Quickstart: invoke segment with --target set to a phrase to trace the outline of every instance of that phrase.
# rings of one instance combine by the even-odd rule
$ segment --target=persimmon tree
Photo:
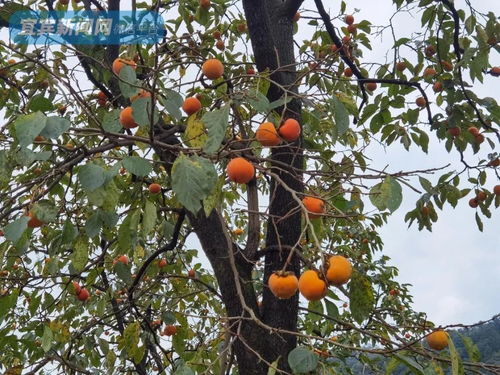
[[[495,16],[448,0],[388,1],[381,6],[394,7],[394,18],[377,27],[356,15],[352,3],[290,0],[245,0],[241,2],[184,0],[132,2],[133,11],[158,11],[166,20],[164,38],[154,45],[29,45],[1,42],[0,100],[4,121],[0,133],[0,225],[3,237],[0,246],[0,368],[10,374],[172,373],[263,374],[286,373],[353,373],[353,360],[377,372],[391,373],[400,365],[417,374],[463,373],[500,372],[499,366],[480,363],[473,344],[464,338],[470,357],[460,359],[451,340],[440,330],[428,338],[433,351],[422,339],[437,328],[423,314],[412,309],[408,286],[395,281],[398,271],[390,263],[377,232],[410,189],[421,195],[404,220],[430,231],[440,209],[470,199],[471,217],[483,231],[483,222],[500,203],[500,189],[489,185],[498,177],[499,108],[493,97],[480,98],[474,85],[500,75],[489,59],[499,50],[500,28]],[[400,143],[411,153],[427,153],[429,142],[439,142],[448,151],[451,164],[425,170],[377,170],[365,153],[373,142],[393,147]],[[32,1],[27,4],[5,1],[0,10],[0,26],[7,29],[10,15],[19,10],[125,10],[118,0]],[[386,61],[366,61],[363,56],[383,36],[394,38]],[[407,13],[422,19],[420,32],[404,36],[394,20]]]

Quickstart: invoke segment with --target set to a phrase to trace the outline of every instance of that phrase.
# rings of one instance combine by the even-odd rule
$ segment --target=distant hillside
[[[476,345],[479,352],[479,361],[485,363],[500,364],[500,316],[494,320],[485,324],[473,328],[448,331],[450,334],[457,350],[464,361],[472,361],[468,354],[462,339],[460,335],[467,337]],[[338,373],[345,374],[354,374],[375,375],[384,374],[387,361],[377,356],[368,356],[373,362],[378,370],[374,372],[368,369],[356,358],[351,358],[347,360],[348,366]],[[414,374],[406,367],[401,365],[392,371],[391,375],[401,375]],[[446,373],[450,373],[448,370]]]
[[[478,347],[480,355],[480,361],[487,363],[500,364],[500,317],[486,324],[468,329],[462,329],[455,331],[463,335],[469,337]],[[454,343],[463,358],[468,358],[465,348],[462,341],[458,336],[457,333],[451,332]]]

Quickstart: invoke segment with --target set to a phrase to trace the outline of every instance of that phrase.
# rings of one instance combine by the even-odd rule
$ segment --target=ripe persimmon
[[[225,47],[225,44],[223,40],[222,39],[218,39],[215,44],[216,48],[220,50],[220,51],[224,51]]]
[[[167,336],[171,336],[176,334],[177,330],[176,326],[174,325],[166,325],[166,327],[164,329],[163,334]]]
[[[434,76],[438,73],[437,72],[434,68],[430,67],[428,67],[424,70],[423,75],[424,78],[429,78]]]
[[[194,278],[196,275],[196,271],[192,269],[191,268],[188,272],[188,277],[190,278]]]
[[[29,220],[27,224],[29,228],[37,228],[43,226],[44,223],[36,217],[34,213],[32,212],[28,212]]]
[[[264,146],[275,146],[280,143],[280,139],[273,123],[269,122],[263,122],[259,127],[256,132],[256,137],[259,142]]]
[[[353,75],[353,72],[351,68],[349,67],[347,67],[344,71],[344,75],[349,78],[350,77],[354,76]]]
[[[348,25],[352,25],[354,23],[354,19],[353,15],[346,15],[344,19],[344,22]]]
[[[287,299],[293,296],[296,292],[298,288],[298,280],[296,276],[291,272],[275,272],[269,277],[268,284],[270,289],[274,296],[280,299]]]
[[[500,67],[494,67],[490,70],[490,74],[495,77],[496,77],[500,76]]]
[[[248,183],[254,176],[255,173],[255,169],[252,163],[241,157],[238,157],[231,160],[228,164],[226,170],[229,180],[237,183],[244,184]]]
[[[213,58],[214,59],[209,59],[204,62],[202,66],[202,71],[205,76],[210,79],[214,80],[219,78],[223,76],[224,71],[224,67],[221,61],[217,59]]]
[[[453,69],[453,65],[448,61],[443,61],[445,60],[441,61],[441,65],[443,69],[443,70],[448,71],[452,71]]]
[[[81,287],[78,282],[74,281],[72,283],[76,296],[77,295],[80,293],[81,289]]]
[[[477,134],[475,137],[475,143],[480,144],[484,142],[485,138],[482,134]]]
[[[209,0],[199,0],[199,4],[201,8],[205,9],[209,9],[211,5],[211,1]]]
[[[322,298],[326,295],[327,289],[326,282],[319,278],[318,273],[314,270],[307,270],[301,275],[299,279],[298,286],[300,292],[307,300],[312,301],[316,301]]]
[[[161,190],[161,185],[157,183],[151,183],[148,188],[148,189],[151,194],[158,194]]]
[[[401,61],[397,63],[396,64],[396,69],[397,71],[402,72],[405,70],[407,66],[405,61]]]
[[[114,263],[114,264],[119,262],[124,264],[127,265],[128,265],[129,261],[128,257],[126,255],[122,255],[118,257],[117,257],[113,263]]]
[[[329,282],[333,285],[338,286],[342,285],[349,281],[351,277],[352,273],[352,266],[349,260],[343,256],[339,255],[333,255],[328,260],[328,268],[326,272],[326,277]]]
[[[219,30],[215,30],[212,34],[212,37],[215,39],[220,39],[222,35],[220,31]]]
[[[448,334],[443,330],[437,330],[427,335],[426,340],[430,348],[434,349],[435,350],[441,350],[447,347],[448,345]]]
[[[469,133],[475,137],[475,136],[479,135],[479,129],[473,126],[472,126],[467,129],[467,130]]]
[[[299,122],[294,119],[290,118],[289,118],[282,124],[278,130],[279,135],[284,139],[289,142],[293,142],[299,138],[301,132],[301,128]]]
[[[497,186],[494,186],[493,190],[494,194],[498,196],[499,194],[500,196],[500,185],[495,185]]]
[[[201,108],[202,106],[200,101],[195,97],[189,97],[184,100],[184,101],[182,105],[182,108],[185,113],[189,116],[193,114],[198,112]]]
[[[423,97],[418,97],[415,102],[417,106],[422,108],[426,106],[427,104],[427,102],[425,98]]]
[[[122,68],[126,65],[130,66],[131,67],[135,70],[137,68],[137,64],[132,60],[125,59],[121,58],[118,58],[113,61],[112,67],[112,71],[117,75],[119,75]]]
[[[89,291],[85,288],[81,288],[81,289],[77,295],[77,299],[84,302],[85,301],[90,297],[90,295]]]
[[[461,129],[458,127],[452,127],[448,129],[448,132],[451,136],[456,137],[460,136],[461,132]]]
[[[150,92],[143,89],[141,89],[138,94],[131,97],[130,96],[130,101],[133,102],[138,99],[143,98],[149,98],[151,97],[151,93]]]
[[[167,264],[167,263],[166,259],[160,259],[158,263],[158,266],[161,268],[165,267]]]
[[[373,82],[368,82],[370,83],[367,83],[365,87],[366,87],[367,90],[371,91],[375,91],[377,88],[377,83]]]
[[[440,92],[443,90],[443,85],[441,81],[437,81],[433,84],[432,88],[435,93]]]
[[[476,208],[479,204],[478,200],[475,198],[473,198],[469,200],[469,206],[472,208]]]
[[[294,22],[298,22],[298,21],[301,17],[301,16],[300,12],[296,12],[293,17],[292,20]]]
[[[129,129],[137,127],[138,125],[135,121],[133,117],[133,110],[131,106],[129,106],[125,108],[120,112],[119,119],[120,123],[124,128]]]
[[[483,191],[479,191],[476,196],[476,198],[478,201],[482,201],[486,200],[487,196],[487,194]]]
[[[231,232],[235,235],[240,235],[244,233],[244,230],[240,228],[237,228],[235,229]]]
[[[318,198],[308,196],[303,198],[302,202],[307,210],[308,212],[308,217],[311,219],[317,218],[321,216],[325,211],[325,205],[323,200]]]

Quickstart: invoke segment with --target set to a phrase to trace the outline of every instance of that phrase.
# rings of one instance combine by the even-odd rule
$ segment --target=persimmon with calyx
[[[235,235],[240,235],[244,233],[244,230],[240,228],[237,228],[235,229],[231,232]]]
[[[296,292],[298,288],[298,280],[296,276],[291,272],[283,272],[279,271],[274,273],[269,277],[268,284],[270,289],[274,296],[280,299],[287,299],[292,297]]]
[[[486,200],[487,196],[487,194],[483,191],[478,191],[476,195],[476,199],[481,202],[482,201]]]
[[[500,195],[500,185],[496,185],[495,187],[494,185],[493,191],[496,196]]]
[[[319,300],[325,296],[327,291],[327,287],[326,282],[319,277],[318,273],[314,270],[307,270],[301,275],[299,279],[298,286],[300,292],[307,300],[311,301],[315,301]]]
[[[106,94],[104,92],[100,91],[99,91],[97,95],[98,103],[100,106],[104,106],[107,102],[108,98]]]
[[[222,35],[220,31],[219,30],[215,30],[212,34],[212,37],[215,39],[220,39]]]
[[[176,326],[174,325],[167,325],[164,329],[163,334],[166,336],[171,336],[176,334],[177,330]]]
[[[427,335],[426,340],[429,347],[435,350],[442,350],[448,346],[448,334],[443,330],[437,330]]]
[[[148,188],[148,189],[151,194],[158,194],[161,190],[161,185],[157,183],[151,183]]]
[[[495,77],[496,77],[500,76],[500,67],[494,67],[490,70],[490,74]]]
[[[434,68],[429,67],[424,70],[423,75],[424,78],[429,78],[434,76],[438,73],[437,72]]]
[[[400,72],[402,72],[406,69],[407,65],[405,61],[401,61],[397,63],[396,64],[396,70]]]
[[[83,302],[89,299],[90,295],[89,291],[85,288],[81,288],[81,289],[77,295],[77,299]]]
[[[226,172],[230,181],[242,184],[246,184],[253,178],[255,173],[255,169],[252,163],[241,157],[238,157],[231,160],[227,165]]]
[[[441,66],[443,69],[443,70],[447,71],[451,71],[453,70],[453,66],[450,62],[446,61],[441,61]]]
[[[221,61],[217,59],[213,58],[214,59],[209,59],[204,62],[202,66],[202,71],[204,75],[208,78],[212,80],[215,80],[223,76],[224,71],[224,67]]]
[[[215,44],[216,48],[220,50],[220,51],[224,51],[225,47],[225,44],[223,40],[222,39],[218,39]]]
[[[337,286],[343,285],[348,282],[352,275],[352,266],[349,260],[343,256],[339,255],[333,255],[328,260],[328,267],[326,273],[326,278],[330,284]]]
[[[347,26],[347,30],[350,34],[355,35],[357,34],[357,26],[354,24],[352,24]]]
[[[128,106],[121,111],[119,117],[119,121],[123,128],[129,129],[137,127],[138,125],[135,121],[133,117],[133,110],[131,106]]]
[[[78,295],[80,293],[81,289],[81,287],[78,282],[74,281],[73,280],[72,284],[75,291],[75,294]]]
[[[301,132],[301,128],[299,122],[294,119],[290,118],[289,118],[282,124],[278,130],[279,135],[285,140],[289,142],[293,142],[299,138]]]
[[[160,259],[158,263],[158,266],[161,268],[165,267],[167,264],[167,263],[166,259]]]
[[[192,269],[191,268],[188,272],[188,277],[190,278],[194,278],[196,275],[196,271]]]
[[[185,113],[189,116],[196,113],[200,110],[202,106],[200,101],[195,97],[189,97],[184,100],[184,101],[182,105],[182,108]]]
[[[348,25],[352,25],[354,22],[354,16],[352,15],[346,15],[344,19],[344,22]]]
[[[461,132],[461,129],[458,127],[452,127],[448,129],[448,132],[451,136],[456,137],[460,136]]]
[[[427,104],[427,102],[425,98],[423,97],[418,97],[416,100],[416,104],[417,106],[422,108],[426,106]]]
[[[472,208],[477,208],[479,204],[478,200],[475,198],[473,198],[469,200],[469,206]]]
[[[308,212],[308,217],[311,219],[319,218],[325,211],[325,205],[323,200],[319,198],[313,197],[308,196],[303,198],[302,202]]]
[[[352,77],[353,76],[353,72],[351,68],[349,67],[347,67],[344,71],[344,76],[350,78],[348,77]]]
[[[436,52],[436,47],[433,45],[428,45],[425,49],[425,55],[428,57],[432,57]]]
[[[273,123],[269,122],[263,122],[259,127],[256,132],[256,139],[264,146],[275,146],[280,143],[280,139]]]
[[[476,144],[480,144],[484,142],[485,138],[482,134],[477,134],[475,137],[475,142]]]
[[[472,126],[467,129],[467,130],[471,135],[475,137],[475,136],[479,135],[479,129],[473,126]]]
[[[443,85],[441,81],[438,81],[433,84],[432,88],[435,93],[441,92],[443,89]]]
[[[375,91],[377,88],[377,83],[373,82],[370,82],[366,84],[366,89],[370,91]]]
[[[205,9],[209,9],[211,5],[211,1],[209,0],[199,0],[199,4],[201,8]]]
[[[43,226],[44,222],[38,219],[33,212],[29,212],[28,214],[29,220],[27,224],[29,228],[37,228]]]
[[[137,64],[132,60],[125,59],[121,58],[118,58],[113,61],[112,67],[112,71],[117,75],[119,75],[122,68],[126,65],[130,66],[131,68],[135,70],[137,68]]]

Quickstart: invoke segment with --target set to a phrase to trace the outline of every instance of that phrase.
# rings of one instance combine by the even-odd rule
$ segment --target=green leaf
[[[204,151],[207,153],[211,153],[216,152],[223,140],[225,135],[226,129],[228,125],[229,117],[230,105],[225,105],[224,107],[206,113],[202,118],[202,120],[206,127],[208,131],[208,138],[206,144],[205,142]]]
[[[477,346],[470,337],[458,333],[458,334],[462,341],[467,352],[468,357],[471,362],[479,362],[481,358],[481,354]]]
[[[36,136],[38,136],[45,127],[47,118],[42,112],[36,112],[31,114],[19,116],[16,120],[14,124],[15,131],[16,137],[21,147],[25,147],[33,143]]]
[[[128,156],[121,161],[125,169],[131,173],[140,177],[144,177],[148,175],[153,169],[151,163],[145,159],[141,157],[135,156]]]
[[[51,348],[53,339],[53,334],[49,326],[47,325],[45,325],[43,335],[41,341],[41,346],[44,351],[44,352],[48,352]]]
[[[6,239],[15,243],[21,238],[24,232],[27,228],[27,224],[29,220],[28,216],[23,216],[13,221],[4,227],[4,233]]]
[[[189,367],[185,364],[183,364],[177,368],[174,373],[174,375],[195,375],[195,372]]]
[[[87,190],[91,191],[96,189],[104,184],[106,179],[105,170],[97,164],[92,163],[88,163],[88,164],[81,166],[78,171],[78,177],[83,188]]]
[[[222,190],[225,180],[224,176],[220,176],[217,182],[209,196],[203,200],[203,205],[205,213],[207,217],[209,216],[213,209],[219,206],[221,202]]]
[[[115,109],[110,112],[105,113],[105,114],[102,121],[102,125],[103,129],[107,132],[119,132],[122,128],[122,127],[119,122],[120,109]],[[134,117],[135,119],[135,115],[134,113]]]
[[[187,122],[187,126],[184,133],[183,132],[182,138],[187,145],[191,147],[200,148],[204,146],[208,138],[205,126],[203,122],[194,116],[189,116]]]
[[[382,183],[377,184],[371,189],[370,194],[370,200],[374,206],[378,208],[381,211],[388,209],[393,212],[399,207],[402,201],[402,190],[401,186],[398,181],[390,176],[387,176]]]
[[[85,231],[88,237],[92,238],[98,235],[99,234],[102,227],[102,222],[100,217],[100,213],[101,212],[97,211],[92,214],[92,215],[87,221],[85,224]]]
[[[57,138],[69,129],[71,125],[70,121],[65,118],[53,116],[46,118],[46,124],[45,128],[41,131],[40,135],[41,135],[47,138],[55,139]]]
[[[139,363],[144,355],[144,348],[139,346],[140,330],[140,326],[138,322],[135,322],[128,325],[124,330],[122,334],[118,339],[118,349],[123,350],[133,359],[135,363]]]
[[[297,374],[303,373],[307,373],[311,372],[315,370],[318,364],[318,359],[317,355],[312,352],[308,349],[304,347],[297,347],[288,354],[288,363],[293,372]]]
[[[157,217],[157,213],[155,204],[149,200],[145,201],[144,209],[142,217],[142,226],[143,234],[147,236],[153,229],[155,226],[156,221]]]
[[[270,103],[266,96],[261,92],[257,90],[252,90],[247,97],[247,100],[252,107],[258,112],[265,113],[269,112],[270,108]]]
[[[8,186],[11,180],[11,176],[13,168],[12,164],[9,158],[9,156],[6,150],[0,150],[0,188],[3,188]]]
[[[126,253],[129,250],[133,247],[133,242],[139,220],[139,210],[132,210],[122,223],[118,231],[118,245],[119,249]]]
[[[70,219],[67,219],[63,227],[63,229],[61,237],[61,244],[68,244],[72,242],[76,237],[78,233],[75,227],[71,222]]]
[[[43,222],[47,223],[56,221],[59,214],[59,209],[55,206],[53,201],[47,200],[41,200],[35,204],[32,208],[33,213],[35,214],[37,218]]]
[[[15,307],[17,302],[19,291],[18,289],[14,289],[13,292],[6,296],[0,297],[0,323],[1,323],[3,319],[7,317],[7,312],[11,309]]]
[[[118,276],[124,283],[129,284],[132,282],[131,272],[129,266],[126,265],[121,262],[117,262],[114,266],[115,271]]]
[[[267,375],[275,375],[278,368],[279,361],[281,357],[280,355],[269,367]]]
[[[457,351],[455,347],[454,343],[450,335],[448,335],[448,345],[450,352],[451,361],[452,367],[452,375],[464,375],[464,370],[462,362],[460,356]]]
[[[347,111],[343,103],[334,95],[332,98],[332,103],[335,122],[336,127],[338,132],[338,135],[341,136],[346,133],[349,128],[349,116]]]
[[[205,199],[211,192],[217,181],[217,174],[214,165],[207,159],[197,156],[186,157],[185,155],[180,155],[173,164],[172,173],[172,188],[180,203],[190,211],[195,214],[201,209],[201,200]]]
[[[41,94],[39,94],[32,97],[28,104],[28,108],[29,110],[34,112],[39,111],[43,112],[50,111],[54,109],[52,102],[52,101],[47,98],[46,98]]]
[[[132,104],[132,108],[134,120],[141,126],[148,126],[151,122],[151,118],[150,120],[152,110],[151,105],[151,97],[142,97],[135,100]],[[153,123],[156,123],[158,120],[158,113],[155,107],[153,115],[154,116]]]
[[[73,251],[71,255],[71,263],[74,269],[78,272],[82,271],[87,263],[89,255],[88,247],[88,243],[87,239],[83,237],[79,237],[76,241],[74,245]]]
[[[173,90],[167,89],[163,91],[164,100],[161,96],[160,101],[165,108],[169,114],[177,120],[180,120],[182,117],[182,112],[179,110],[183,103],[183,99],[181,95],[177,92]]]
[[[373,309],[375,298],[371,282],[367,277],[355,271],[349,285],[350,311],[355,321],[360,323],[367,319]]]
[[[414,360],[399,353],[394,354],[394,355],[397,359],[408,367],[414,374],[421,375],[425,375],[423,371],[423,369],[421,365],[414,361]]]
[[[135,70],[129,65],[124,65],[121,69],[119,75],[119,87],[121,92],[124,97],[129,98],[138,94],[139,90],[139,83],[137,82],[137,78]]]
[[[326,299],[324,299],[328,316],[332,317],[333,318],[338,318],[339,316],[339,312],[337,306],[332,302]]]

